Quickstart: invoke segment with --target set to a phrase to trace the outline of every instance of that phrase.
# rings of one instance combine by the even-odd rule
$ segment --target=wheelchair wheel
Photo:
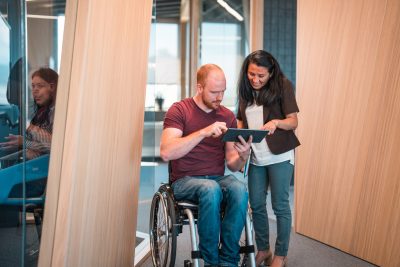
[[[159,191],[154,196],[152,202],[150,216],[150,238],[153,266],[158,267],[172,267],[175,265],[176,249],[176,240],[177,236],[175,224],[176,220],[176,216],[174,207],[174,203],[171,196],[166,191]]]
[[[246,216],[246,226],[242,233],[241,237],[239,241],[240,249],[240,258],[239,265],[237,266],[244,267],[255,267],[255,250],[253,242],[253,227],[251,214],[251,210],[249,208],[248,213]]]
[[[249,255],[246,253],[241,251],[240,256],[239,265],[237,266],[241,267],[245,267],[250,266],[249,259]],[[246,234],[244,230],[243,231],[240,241],[239,240],[240,247],[245,247],[247,245]]]

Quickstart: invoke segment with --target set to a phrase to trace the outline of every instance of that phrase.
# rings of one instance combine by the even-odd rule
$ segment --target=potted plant
[[[161,94],[158,94],[155,99],[157,105],[158,111],[162,111],[163,109],[163,104],[165,99],[164,98]]]

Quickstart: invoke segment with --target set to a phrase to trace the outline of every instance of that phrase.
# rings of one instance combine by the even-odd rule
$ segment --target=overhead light
[[[41,15],[27,14],[27,18],[31,18],[44,19],[51,19],[56,20],[60,17],[56,16],[44,15]]]
[[[228,11],[226,12],[228,12],[237,19],[237,20],[242,21],[244,20],[242,16],[227,3],[223,0],[217,0],[218,3]]]

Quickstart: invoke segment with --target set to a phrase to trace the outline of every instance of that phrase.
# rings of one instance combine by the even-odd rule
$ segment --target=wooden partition
[[[298,135],[302,145],[297,149],[296,160],[295,187],[296,231],[378,265],[383,266],[400,266],[400,63],[400,2],[396,0],[338,0],[334,1],[298,0],[297,71],[297,96],[300,108]]]
[[[144,112],[144,108],[152,1],[109,0],[68,0],[67,6],[61,70],[57,99],[44,222],[39,261],[39,266],[126,266],[133,265],[135,243],[136,219]]]
[[[255,50],[263,49],[264,45],[263,43],[264,37],[264,0],[251,0],[250,3],[250,28],[249,32],[250,32],[249,40],[250,52],[257,51]]]

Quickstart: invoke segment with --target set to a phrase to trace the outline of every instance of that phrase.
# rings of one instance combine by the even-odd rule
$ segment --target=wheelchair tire
[[[239,265],[237,266],[244,267],[248,267],[252,266],[252,259],[254,264],[255,264],[255,259],[251,257],[254,257],[254,246],[253,241],[251,242],[250,243],[248,239],[247,241],[246,229],[247,228],[243,229],[241,237],[239,241],[240,249],[240,258]],[[253,232],[252,216],[247,215],[250,220],[249,231]],[[248,214],[252,214],[249,208],[248,210]]]
[[[245,267],[250,266],[249,262],[248,261],[248,254],[246,253],[240,253],[240,257],[239,264],[240,267]],[[245,231],[243,229],[243,232],[241,238],[239,242],[240,246],[242,247],[246,246],[247,243]]]
[[[175,266],[176,248],[177,230],[174,225],[176,222],[176,216],[173,199],[166,191],[160,190],[154,196],[152,202],[150,214],[150,240],[153,266],[158,267],[171,267]]]

